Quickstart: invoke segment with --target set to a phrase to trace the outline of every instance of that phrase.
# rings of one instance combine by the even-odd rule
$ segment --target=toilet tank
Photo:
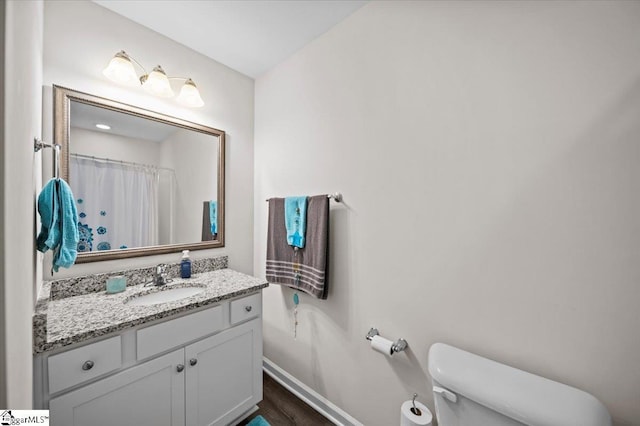
[[[433,380],[436,415],[439,426],[512,426],[516,425],[545,426],[611,426],[611,418],[606,408],[593,396],[583,391],[476,355],[442,343],[435,343],[429,350],[428,370]]]

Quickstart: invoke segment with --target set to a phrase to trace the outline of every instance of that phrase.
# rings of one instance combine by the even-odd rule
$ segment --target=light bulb
[[[189,77],[186,81],[182,87],[176,101],[186,106],[193,107],[202,107],[204,103],[196,86],[194,82]]]
[[[115,82],[128,85],[139,85],[139,81],[132,63],[125,51],[120,51],[113,57],[107,67],[103,71],[103,73],[106,77]]]
[[[163,97],[170,97],[174,96],[174,93],[170,86],[170,83],[163,69],[159,65],[153,69],[153,70],[145,79],[143,76],[143,87],[149,92],[155,95]]]

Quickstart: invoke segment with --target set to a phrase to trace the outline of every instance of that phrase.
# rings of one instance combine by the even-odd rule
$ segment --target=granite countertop
[[[181,313],[200,307],[213,304],[242,295],[253,293],[269,285],[266,281],[228,269],[220,269],[193,275],[188,279],[175,279],[170,283],[162,287],[146,287],[142,285],[128,286],[124,292],[109,295],[104,291],[51,300],[51,286],[46,282],[39,295],[34,316],[34,355],[124,329]],[[203,293],[170,302],[144,306],[136,306],[124,303],[135,295],[187,286],[204,287]]]

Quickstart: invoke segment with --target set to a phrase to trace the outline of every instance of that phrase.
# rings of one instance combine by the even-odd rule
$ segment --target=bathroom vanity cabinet
[[[262,398],[262,340],[261,291],[176,317],[131,328],[105,338],[63,348],[56,352],[41,354],[35,357],[36,393],[36,406],[50,409],[51,426],[163,425],[172,426],[228,425],[252,409]]]

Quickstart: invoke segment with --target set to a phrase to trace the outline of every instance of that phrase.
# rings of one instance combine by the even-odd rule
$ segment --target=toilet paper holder
[[[392,349],[394,353],[403,351],[408,347],[408,343],[405,339],[399,338],[401,339],[396,340],[394,344],[392,345]],[[366,336],[366,340],[372,340],[373,337],[376,336],[380,335],[378,331],[375,327],[372,327],[369,331]]]

